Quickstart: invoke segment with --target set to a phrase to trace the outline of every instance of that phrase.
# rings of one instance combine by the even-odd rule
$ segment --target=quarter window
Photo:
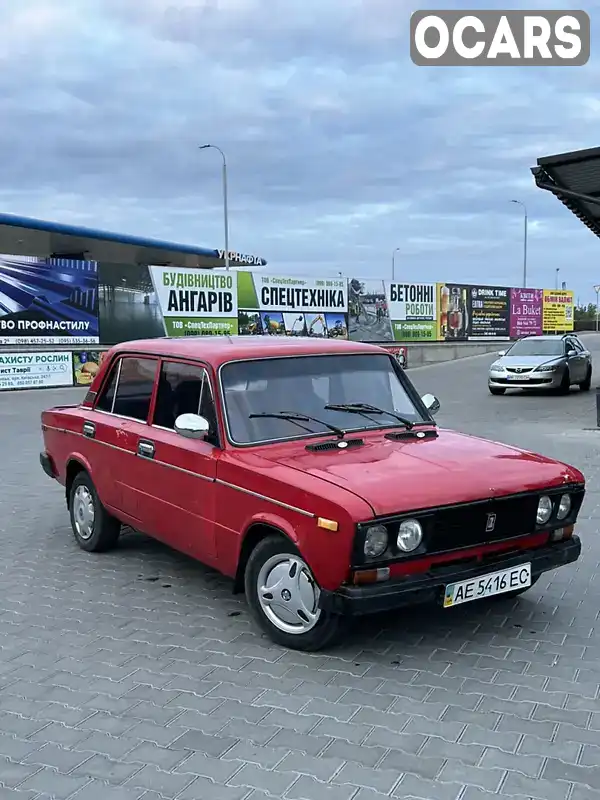
[[[107,412],[112,412],[118,376],[120,361],[116,361],[113,365],[108,379],[96,403],[95,409]]]

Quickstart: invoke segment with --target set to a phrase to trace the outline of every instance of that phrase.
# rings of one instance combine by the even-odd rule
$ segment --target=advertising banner
[[[348,338],[348,288],[346,279],[267,275],[245,271],[205,270],[156,266],[100,264],[100,327],[103,345],[134,339],[161,336],[220,335],[286,335]]]
[[[73,385],[72,358],[71,352],[12,352],[10,353],[0,353],[0,390],[60,387]]]
[[[519,289],[515,288],[510,290],[511,294],[510,321],[510,338],[518,338],[531,335],[539,335],[543,332],[542,319],[542,307],[543,289]]]
[[[391,323],[392,338],[397,341],[434,341],[441,338],[440,331],[438,296],[435,283],[417,283],[387,282],[385,288]]]
[[[470,320],[468,330],[468,340],[481,340],[493,338],[501,340],[510,338],[510,291],[507,287],[487,286],[470,286]]]
[[[446,283],[437,283],[436,288],[439,307],[439,338],[448,341],[463,341],[467,339],[470,327],[471,303],[470,286],[466,285]]]
[[[238,272],[238,326],[240,334],[290,335],[332,338],[348,338],[348,284],[345,278],[332,278],[324,279],[293,276],[278,276],[247,272]]]
[[[570,290],[553,290],[543,289],[543,301],[542,324],[544,332],[567,332],[574,330],[574,292]]]
[[[351,278],[348,282],[348,337],[353,341],[376,342],[392,341],[392,332],[384,284],[383,280]]]
[[[0,345],[30,344],[86,344],[99,342],[98,307],[98,279],[96,262],[0,255]]]
[[[170,267],[150,266],[150,273],[163,318],[165,331],[168,336],[205,335],[234,335],[238,333],[237,306],[237,278],[239,273],[185,269],[175,269]]]
[[[87,386],[92,383],[106,355],[106,351],[75,351],[73,354],[73,384],[79,386]]]

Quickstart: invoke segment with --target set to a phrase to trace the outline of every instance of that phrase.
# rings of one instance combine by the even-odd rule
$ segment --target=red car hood
[[[378,516],[429,507],[471,501],[583,481],[583,476],[578,470],[549,458],[502,444],[447,430],[440,429],[438,438],[433,439],[390,441],[377,434],[356,450],[341,450],[316,453],[294,448],[292,453],[288,445],[261,453],[262,458],[314,476],[348,490],[365,500]]]

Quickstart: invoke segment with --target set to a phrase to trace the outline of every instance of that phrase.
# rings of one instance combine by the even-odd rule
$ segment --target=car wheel
[[[308,566],[292,543],[283,537],[271,536],[260,541],[250,555],[245,572],[245,591],[250,610],[257,623],[273,641],[288,648],[306,651],[317,651],[330,644],[341,635],[343,628],[342,617],[328,613],[318,607],[320,590]]]
[[[493,395],[502,395],[505,393],[506,389],[504,388],[500,388],[496,387],[488,386],[489,392]]]
[[[569,393],[571,384],[570,379],[570,374],[568,368],[566,368],[564,373],[558,390],[560,394],[565,394]]]
[[[83,471],[78,473],[72,484],[69,497],[69,505],[72,529],[78,545],[84,550],[90,552],[103,552],[111,549],[116,545],[121,529],[120,523],[106,511],[101,503],[91,478],[87,472]]]
[[[591,388],[592,372],[592,368],[588,367],[585,380],[579,384],[580,391],[589,391]]]

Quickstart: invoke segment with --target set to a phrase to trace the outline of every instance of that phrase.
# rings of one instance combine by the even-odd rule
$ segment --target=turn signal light
[[[382,568],[367,570],[362,570],[354,572],[352,577],[352,581],[355,585],[370,584],[388,580],[390,576],[390,570],[388,566],[384,568]]]
[[[574,530],[574,526],[573,525],[562,528],[558,528],[554,530],[550,533],[550,541],[556,542],[568,539],[572,537]]]
[[[338,522],[333,520],[325,519],[327,518],[317,517],[317,526],[324,529],[335,532],[338,531],[339,527]]]

